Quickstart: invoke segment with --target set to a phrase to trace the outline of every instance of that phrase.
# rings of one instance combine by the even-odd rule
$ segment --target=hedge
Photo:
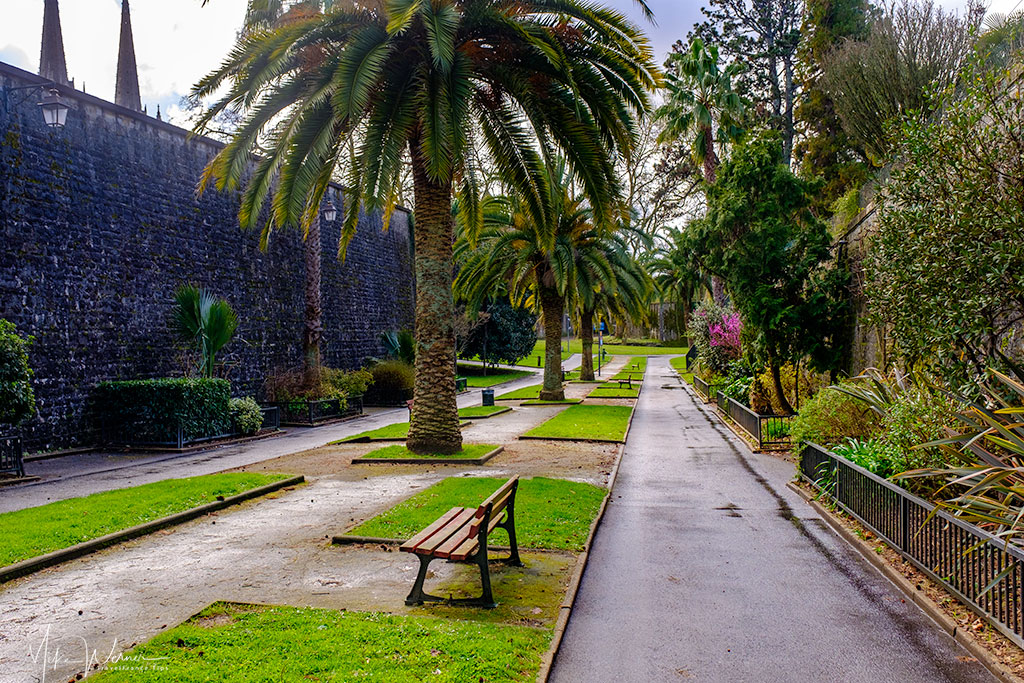
[[[97,389],[97,411],[101,421],[101,431],[118,439],[136,443],[154,443],[175,442],[180,424],[185,442],[187,441],[229,433],[232,427],[229,407],[230,383],[223,379],[189,378],[162,378],[145,380],[102,382]]]

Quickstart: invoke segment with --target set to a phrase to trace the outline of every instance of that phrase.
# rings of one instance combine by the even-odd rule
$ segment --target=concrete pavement
[[[551,679],[557,683],[643,682],[693,680],[761,683],[834,681],[879,683],[995,681],[992,676],[825,525],[824,521],[785,485],[794,475],[793,465],[774,456],[753,454],[682,385],[665,358],[651,358],[610,506],[598,532]]]

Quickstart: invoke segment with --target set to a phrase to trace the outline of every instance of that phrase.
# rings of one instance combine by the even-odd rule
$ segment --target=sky
[[[158,106],[171,121],[180,121],[179,102],[197,80],[217,66],[232,46],[244,13],[246,0],[213,0],[204,8],[201,0],[132,0],[131,10],[142,100],[152,115]],[[60,5],[64,42],[69,74],[79,88],[107,100],[113,100],[120,19],[121,0],[63,0]],[[38,70],[43,0],[0,0],[0,60],[34,73]],[[647,0],[656,17],[656,24],[652,25],[644,19],[634,0],[604,0],[631,17],[649,33],[659,64],[675,41],[684,38],[693,24],[701,19],[701,0]],[[1019,0],[987,0],[991,11],[1007,12],[1023,2]],[[962,9],[968,0],[939,0],[938,4],[951,9]]]

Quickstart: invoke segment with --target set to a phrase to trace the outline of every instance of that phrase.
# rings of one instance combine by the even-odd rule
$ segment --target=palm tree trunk
[[[540,394],[540,400],[564,400],[564,391],[561,372],[561,339],[564,304],[563,298],[554,287],[540,287],[540,299],[545,335],[545,366],[543,384]]]
[[[454,226],[451,213],[452,199],[451,183],[438,183],[428,178],[417,135],[410,143],[414,184],[416,227],[414,235],[416,283],[416,345],[414,402],[407,442],[408,449],[418,454],[449,454],[459,452],[462,446],[456,399],[456,342],[454,324],[455,313],[452,290]]]
[[[594,373],[593,352],[593,311],[587,311],[585,310],[581,312],[581,327],[580,334],[582,346],[582,361],[580,373],[580,379],[583,381],[594,381],[595,377]]]
[[[305,326],[303,340],[304,363],[306,372],[312,374],[318,372],[321,364],[321,343],[323,336],[321,286],[321,267],[322,249],[320,215],[310,225],[304,244],[305,278],[304,294],[305,298]]]

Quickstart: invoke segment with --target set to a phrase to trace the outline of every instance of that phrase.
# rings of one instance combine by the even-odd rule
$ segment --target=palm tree
[[[671,65],[666,78],[667,102],[656,110],[656,118],[664,121],[667,125],[659,137],[660,143],[689,140],[694,163],[703,167],[705,183],[709,186],[715,182],[719,158],[718,148],[737,139],[741,135],[740,121],[743,115],[743,102],[732,86],[732,79],[742,67],[736,62],[723,69],[719,65],[719,54],[717,46],[707,46],[698,38],[694,38],[687,52],[670,54]],[[724,284],[720,278],[712,277],[713,298],[721,305],[725,300]]]
[[[578,245],[575,254],[573,294],[579,326],[582,351],[580,380],[594,381],[593,342],[594,318],[603,315],[641,324],[647,320],[650,296],[654,290],[653,280],[639,261],[631,256],[627,234],[636,232],[624,225],[618,232],[604,235],[598,234]],[[647,235],[640,235],[640,244],[647,244]]]
[[[671,228],[667,234],[668,245],[658,249],[649,265],[661,295],[671,301],[677,302],[683,314],[683,328],[688,327],[689,313],[701,296],[702,290],[713,295],[713,288],[709,284],[706,276],[692,257],[683,231]]]
[[[459,218],[473,234],[483,228],[479,159],[485,159],[505,184],[522,196],[532,220],[543,225],[550,211],[543,159],[563,152],[600,225],[613,223],[620,191],[613,164],[614,155],[628,153],[633,143],[636,117],[649,111],[648,90],[661,84],[646,37],[619,13],[582,0],[380,0],[365,3],[341,2],[292,22],[242,36],[223,65],[194,87],[193,98],[218,98],[196,128],[200,132],[218,113],[236,109],[244,120],[234,138],[211,162],[201,183],[227,190],[246,182],[239,215],[242,226],[254,226],[265,218],[264,233],[286,225],[311,226],[336,169],[346,166],[345,183],[353,194],[345,206],[340,257],[357,227],[360,210],[383,211],[386,225],[397,202],[399,177],[405,162],[411,163],[416,220],[416,387],[407,447],[416,452],[452,453],[462,448],[455,396],[455,344],[452,288],[454,227],[452,216],[453,196],[458,195]]]
[[[710,185],[715,182],[719,159],[718,146],[737,140],[742,131],[740,125],[744,109],[742,100],[732,87],[732,79],[741,70],[738,63],[729,64],[724,70],[720,68],[718,47],[713,45],[706,47],[699,38],[694,38],[687,53],[672,53],[669,57],[671,64],[665,79],[667,102],[656,110],[655,118],[664,121],[666,126],[659,136],[659,143],[689,141],[694,162],[702,167],[706,184]]]
[[[180,340],[194,345],[199,357],[197,368],[202,377],[213,378],[216,355],[233,337],[238,325],[238,318],[227,300],[219,299],[211,293],[194,285],[186,284],[178,288],[174,293],[175,303],[172,315],[174,329]]]

